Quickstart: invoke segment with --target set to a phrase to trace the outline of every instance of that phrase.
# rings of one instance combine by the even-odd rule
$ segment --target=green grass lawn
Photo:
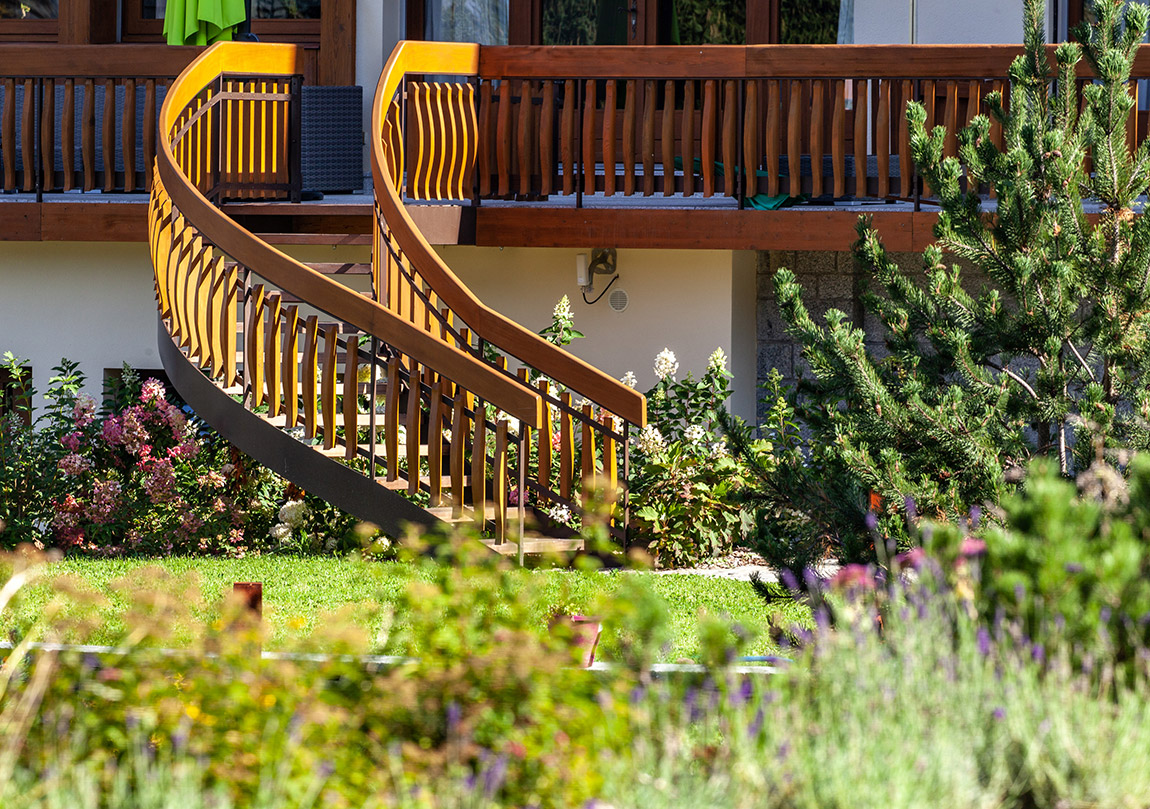
[[[266,556],[237,560],[206,558],[120,559],[67,559],[51,565],[51,575],[67,577],[79,589],[99,593],[106,599],[95,608],[96,627],[88,637],[94,643],[110,642],[121,636],[130,602],[126,591],[159,588],[181,596],[189,583],[197,583],[201,601],[192,600],[194,621],[211,622],[219,615],[222,598],[235,582],[262,581],[268,649],[283,649],[316,632],[319,637],[335,611],[375,636],[379,630],[378,605],[391,603],[420,569],[404,563],[363,561],[355,558]],[[770,614],[781,611],[787,623],[810,624],[809,609],[791,602],[768,606],[747,583],[687,575],[657,575],[649,573],[605,573],[562,570],[524,570],[516,575],[543,577],[543,598],[537,607],[541,626],[558,604],[589,604],[596,594],[608,592],[622,575],[644,576],[668,603],[674,639],[666,654],[668,661],[692,656],[697,652],[696,621],[701,609],[716,615],[726,615],[748,627],[764,627]],[[4,621],[10,626],[30,626],[52,598],[52,588],[42,582],[31,587],[16,604],[13,614]],[[192,638],[193,626],[173,626],[172,642],[177,645]],[[751,646],[753,654],[777,651],[765,635]],[[64,615],[79,615],[80,608],[68,606]],[[173,582],[161,570],[176,577]]]

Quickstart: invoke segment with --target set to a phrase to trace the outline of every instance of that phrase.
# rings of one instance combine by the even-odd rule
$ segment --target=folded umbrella
[[[164,29],[165,37],[169,45],[205,45],[218,41],[230,41],[233,37],[233,29],[246,19],[246,0],[168,0],[165,14]]]

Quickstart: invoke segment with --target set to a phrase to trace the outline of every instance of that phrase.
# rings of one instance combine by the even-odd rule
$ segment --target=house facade
[[[978,110],[981,96],[1003,74],[1003,51],[916,53],[898,49],[740,51],[737,64],[699,44],[739,37],[749,45],[794,42],[890,44],[1020,41],[1021,1],[963,3],[960,16],[942,0],[843,0],[807,19],[804,5],[768,0],[713,5],[724,17],[665,0],[640,0],[629,5],[520,0],[463,5],[442,0],[383,2],[332,0],[306,5],[258,0],[252,30],[262,40],[300,44],[305,87],[363,87],[360,121],[369,138],[372,93],[394,44],[404,38],[483,38],[512,47],[475,80],[479,121],[489,134],[469,196],[453,205],[417,205],[422,231],[454,273],[485,303],[533,331],[547,326],[555,303],[566,294],[584,338],[569,346],[574,354],[617,378],[633,370],[642,389],[655,382],[651,359],[666,346],[676,351],[682,373],[702,370],[715,347],[724,349],[735,378],[732,406],[741,416],[754,417],[757,382],[773,367],[793,378],[802,365],[772,307],[769,277],[778,266],[792,267],[810,290],[815,311],[834,306],[855,315],[859,279],[847,254],[859,213],[873,214],[892,250],[912,255],[931,240],[930,198],[907,159],[898,113],[909,94],[928,103],[938,124],[956,128]],[[165,88],[199,51],[161,45],[162,0],[60,0],[37,4],[0,2],[0,258],[0,348],[28,359],[37,387],[43,388],[60,357],[78,360],[96,391],[105,372],[124,363],[158,370],[154,289],[147,239],[148,166],[156,151],[153,127]],[[351,268],[370,264],[372,207],[369,153],[362,150],[361,188],[322,188],[324,200],[228,202],[224,209],[253,231],[276,235],[278,248],[303,260]],[[601,59],[528,48],[592,42],[626,47]],[[592,275],[587,289],[578,274],[594,251],[611,248],[616,274]],[[1082,2],[1051,0],[1060,35],[1082,15]],[[666,51],[644,49],[675,43],[694,45],[699,73]],[[578,125],[569,143],[559,130],[569,91]],[[349,270],[340,280],[366,290],[367,275]],[[302,159],[322,158],[323,138]]]

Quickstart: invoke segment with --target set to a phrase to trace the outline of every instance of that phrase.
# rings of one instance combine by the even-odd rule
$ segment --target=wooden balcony
[[[919,250],[931,241],[936,207],[912,160],[904,108],[911,99],[925,104],[929,124],[946,128],[946,153],[957,154],[957,132],[976,115],[988,113],[987,95],[1005,87],[1008,68],[1021,46],[754,46],[746,47],[482,47],[476,75],[464,77],[405,77],[401,132],[406,170],[403,193],[426,233],[442,243],[519,246],[585,246],[590,244],[645,248],[782,249],[847,249],[859,214],[871,214],[893,250]],[[94,155],[115,152],[121,162],[134,150],[149,162],[154,151],[155,100],[149,101],[193,55],[166,48],[162,65],[146,56],[149,46],[100,47],[100,55],[77,46],[74,55],[48,64],[0,55],[4,100],[0,108],[0,185],[23,192],[0,203],[0,238],[144,238],[143,226],[132,221],[148,181],[144,172],[102,171]],[[260,203],[228,208],[251,228],[280,233],[303,229],[364,235],[370,231],[370,196],[333,198],[314,204]],[[121,126],[86,110],[88,85],[116,93],[143,95],[143,115]],[[439,150],[469,148],[473,157],[459,162],[464,192],[446,199]],[[75,122],[75,113],[28,105],[41,86],[81,111],[79,132],[67,133],[51,116]],[[1150,51],[1145,46],[1134,67],[1134,76],[1150,78]],[[1140,142],[1147,132],[1145,112],[1132,119],[1130,140]],[[44,201],[33,208],[26,195],[38,176]],[[45,163],[49,147],[63,153],[50,169]],[[38,131],[38,141],[16,136],[17,121],[21,132]],[[1078,83],[1091,79],[1083,63]]]

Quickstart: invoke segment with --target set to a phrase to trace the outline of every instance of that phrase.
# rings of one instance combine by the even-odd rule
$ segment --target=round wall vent
[[[629,302],[629,296],[625,289],[615,289],[610,292],[608,299],[609,306],[616,312],[623,312],[628,308]]]

